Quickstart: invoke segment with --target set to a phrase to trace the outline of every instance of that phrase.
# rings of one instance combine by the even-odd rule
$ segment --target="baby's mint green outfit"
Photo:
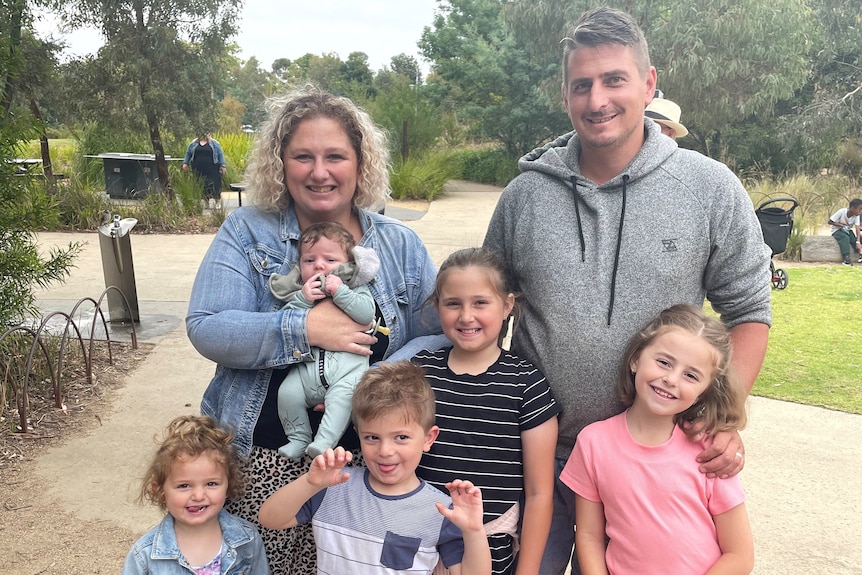
[[[277,451],[288,459],[299,459],[305,454],[314,457],[337,445],[350,420],[353,391],[369,365],[368,356],[313,347],[310,360],[298,363],[289,371],[278,390],[278,414],[289,441]],[[331,273],[344,281],[332,297],[333,302],[357,323],[368,324],[375,319],[376,305],[367,283],[377,272],[379,261],[372,249],[356,247],[352,251],[355,261],[339,265]],[[287,275],[272,274],[269,288],[277,298],[286,301],[285,309],[310,309],[315,304],[301,294],[302,282],[298,266],[294,266]],[[313,440],[307,409],[322,403],[325,407],[322,420]]]

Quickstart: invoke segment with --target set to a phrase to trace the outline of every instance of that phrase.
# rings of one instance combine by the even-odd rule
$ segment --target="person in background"
[[[235,497],[243,491],[243,478],[232,442],[233,434],[219,427],[211,417],[181,416],[173,420],[166,429],[144,479],[139,500],[153,502],[166,512],[165,518],[136,542],[126,557],[122,573],[126,575],[147,575],[157,573],[233,574],[268,575],[269,570],[261,535],[250,523],[225,511],[224,504],[227,498]]]
[[[645,112],[645,116],[659,124],[662,134],[674,139],[680,138],[686,136],[688,132],[687,128],[680,122],[681,116],[681,109],[677,104],[670,100],[661,97],[661,92],[657,91],[657,96],[653,98],[649,105],[646,106]]]
[[[659,312],[679,302],[701,306],[706,298],[729,330],[734,345],[733,364],[746,390],[750,390],[763,363],[771,321],[769,248],[764,242],[751,200],[738,178],[724,165],[691,150],[680,149],[675,142],[661,134],[659,125],[643,115],[655,92],[656,76],[644,35],[630,15],[604,6],[584,13],[562,42],[563,102],[575,130],[524,156],[519,162],[521,173],[505,188],[489,224],[484,244],[506,262],[510,291],[522,294],[523,313],[512,341],[512,351],[541,369],[562,409],[556,455],[557,471],[561,471],[583,426],[621,413],[624,409],[614,391],[614,376],[628,339]],[[562,575],[571,559],[574,536],[574,495],[569,487],[557,481],[554,515],[541,571],[543,575]],[[738,432],[718,432],[710,446],[696,457],[706,477],[729,477],[742,470],[745,450]]]
[[[754,554],[751,530],[744,502],[745,496],[738,475],[727,479],[705,478],[697,468],[696,455],[708,446],[717,431],[740,431],[746,422],[745,391],[730,366],[731,344],[728,332],[718,320],[706,316],[701,308],[682,303],[665,310],[630,339],[618,372],[617,391],[627,409],[623,413],[583,428],[560,478],[576,493],[576,551],[583,575],[638,575],[644,573],[749,574],[753,568]]]
[[[275,491],[307,470],[306,461],[283,459],[276,450],[288,442],[278,416],[277,401],[278,387],[294,364],[311,359],[312,347],[367,355],[372,364],[401,353],[407,359],[424,348],[438,348],[445,342],[434,308],[423,304],[433,292],[437,270],[419,236],[402,222],[377,213],[388,197],[388,148],[382,131],[350,100],[310,87],[267,102],[269,121],[260,129],[246,174],[251,204],[231,212],[219,229],[198,270],[192,289],[186,323],[188,336],[197,351],[218,365],[204,394],[200,411],[237,431],[234,441],[249,481],[243,497],[229,500],[228,510],[256,524],[261,503]],[[366,333],[371,325],[356,324],[328,298],[307,309],[287,310],[268,285],[272,274],[287,274],[299,260],[299,241],[303,230],[318,222],[338,222],[349,231],[358,245],[375,250],[381,267],[369,285],[377,308],[375,315],[390,332]],[[289,530],[261,530],[273,574],[310,575],[316,574],[314,541],[308,524]],[[339,444],[355,450],[354,464],[359,460],[358,439],[349,431]],[[310,415],[314,431],[320,423],[320,413],[312,411]]]
[[[843,265],[848,266],[852,265],[851,255],[854,250],[859,254],[858,263],[862,263],[862,214],[862,199],[856,198],[850,201],[848,207],[837,210],[829,219],[828,223],[832,228],[832,235],[838,244],[843,258]]]
[[[452,477],[468,477],[482,490],[485,502],[484,522],[491,549],[494,575],[537,573],[546,544],[553,509],[554,459],[559,408],[542,373],[535,366],[500,347],[516,304],[515,294],[507,288],[503,264],[495,254],[482,248],[467,248],[452,253],[440,267],[433,302],[451,345],[441,350],[420,352],[411,360],[424,369],[437,399],[437,421],[441,434],[420,463],[417,475],[440,489]],[[523,522],[519,537],[519,519]]]
[[[435,423],[435,396],[421,369],[406,360],[384,364],[365,373],[356,389],[351,415],[361,441],[362,451],[367,467],[344,472],[353,455],[341,447],[329,449],[314,459],[308,472],[280,489],[265,501],[260,510],[260,523],[271,529],[285,529],[300,523],[311,523],[314,527],[318,551],[319,574],[360,574],[367,575],[399,573],[431,574],[439,560],[455,575],[491,575],[491,557],[483,525],[483,504],[481,490],[469,481],[449,478],[445,486],[452,498],[416,476],[416,466],[437,438],[439,430]]]
[[[205,132],[188,144],[181,169],[187,171],[191,168],[192,172],[203,179],[205,183],[204,196],[206,200],[212,199],[216,201],[220,200],[222,186],[221,177],[226,171],[226,160],[219,142],[212,138],[210,133]]]

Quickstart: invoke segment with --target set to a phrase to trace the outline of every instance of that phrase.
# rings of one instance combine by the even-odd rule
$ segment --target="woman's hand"
[[[331,299],[326,299],[316,304],[309,312],[306,325],[306,335],[309,345],[322,348],[329,351],[341,351],[370,356],[371,354],[370,346],[376,343],[377,339],[364,332],[370,328],[372,324],[364,325],[356,323],[333,303]]]

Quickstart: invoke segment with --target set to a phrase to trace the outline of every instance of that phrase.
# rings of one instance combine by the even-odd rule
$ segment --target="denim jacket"
[[[192,290],[186,323],[189,339],[199,353],[218,364],[213,378],[204,393],[200,411],[236,431],[235,443],[240,457],[247,458],[252,450],[253,431],[265,400],[272,370],[310,359],[311,353],[305,327],[309,310],[286,310],[270,291],[268,281],[271,273],[287,274],[299,258],[298,248],[300,229],[292,207],[282,212],[265,212],[253,205],[233,211],[221,226],[199,268]],[[436,268],[421,240],[411,229],[399,221],[370,211],[358,210],[363,236],[358,244],[374,249],[380,260],[380,270],[368,285],[390,332],[385,359],[407,359],[424,348],[437,349],[446,342],[433,306],[424,304],[435,288]]]
[[[222,166],[226,166],[226,160],[222,149],[219,143],[214,139],[210,138],[209,143],[213,150],[213,163]],[[183,161],[184,164],[191,165],[196,151],[200,144],[199,139],[195,138],[188,146]]]
[[[180,551],[176,537],[173,517],[168,513],[160,524],[154,527],[136,542],[128,554],[123,567],[122,575],[175,575],[186,572],[193,573],[192,569]],[[270,572],[262,539],[258,532],[250,523],[229,513],[222,508],[218,516],[226,549],[222,558],[221,573],[225,575],[268,575]]]

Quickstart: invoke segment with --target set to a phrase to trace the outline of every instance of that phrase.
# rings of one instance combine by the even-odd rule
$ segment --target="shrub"
[[[390,173],[390,183],[392,191],[392,197],[396,199],[415,199],[431,201],[440,194],[446,182],[459,176],[457,166],[450,161],[449,155],[440,153],[429,153],[424,155],[412,157],[405,162],[396,162]]]
[[[227,166],[227,172],[222,179],[223,188],[227,188],[229,184],[242,181],[247,164],[254,142],[254,134],[240,132],[235,133],[220,133],[213,136],[220,144],[225,155]]]
[[[509,181],[519,174],[516,158],[509,157],[504,149],[495,147],[484,147],[456,150],[448,155],[449,161],[458,166],[459,178],[474,182],[503,186],[507,185]]]
[[[58,188],[57,205],[59,212],[59,221],[60,225],[77,229],[93,229],[98,226],[103,213],[111,208],[111,203],[105,194],[88,189],[83,180],[76,176],[72,177]]]
[[[839,208],[846,207],[850,199],[858,196],[857,185],[852,179],[842,175],[828,175],[813,177],[806,174],[797,174],[778,180],[769,176],[756,180],[750,177],[746,182],[749,193],[755,208],[767,200],[782,197],[791,197],[796,199],[799,205],[794,214],[794,226],[788,241],[787,247],[780,259],[791,260],[798,260],[801,256],[802,243],[807,235],[817,235],[826,225],[830,215]]]
[[[69,138],[64,139],[49,139],[49,151],[51,159],[53,172],[56,175],[63,175],[69,177],[74,175],[76,167],[79,163],[77,158],[78,150],[78,146],[76,140]],[[21,156],[29,158],[41,158],[40,140],[30,140],[21,148]]]
[[[169,168],[172,188],[182,213],[189,216],[200,216],[203,212],[203,195],[205,183],[204,179],[190,171],[185,172],[179,167],[171,165]]]
[[[40,253],[35,238],[36,230],[57,225],[58,216],[54,201],[34,179],[16,175],[16,166],[7,160],[20,156],[21,146],[35,131],[32,124],[12,116],[7,121],[0,124],[0,328],[16,324],[37,311],[34,290],[36,286],[44,287],[53,283],[62,281],[66,278],[80,248],[80,244],[70,243],[65,249],[54,248],[47,254]],[[0,63],[7,64],[8,59],[0,59]]]

